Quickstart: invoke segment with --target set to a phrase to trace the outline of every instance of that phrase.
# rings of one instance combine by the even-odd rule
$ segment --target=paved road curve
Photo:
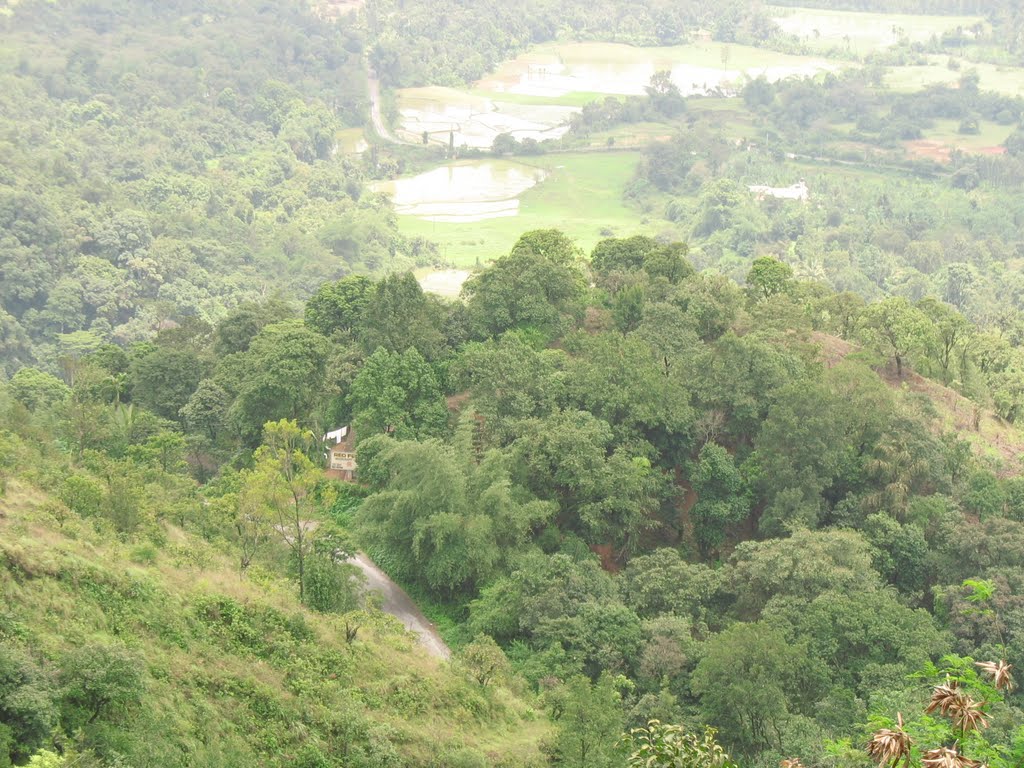
[[[387,576],[369,557],[360,552],[348,561],[360,568],[366,577],[368,589],[380,594],[383,599],[381,606],[383,611],[398,618],[408,629],[418,635],[421,645],[433,656],[440,659],[450,659],[451,652],[436,630],[406,593]]]

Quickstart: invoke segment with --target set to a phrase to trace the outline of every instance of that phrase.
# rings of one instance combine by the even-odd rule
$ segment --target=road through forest
[[[411,631],[418,635],[420,643],[432,656],[441,659],[450,659],[451,652],[434,627],[407,594],[384,573],[369,557],[360,552],[347,561],[359,568],[366,577],[368,590],[378,593],[382,596],[381,610],[396,617]]]

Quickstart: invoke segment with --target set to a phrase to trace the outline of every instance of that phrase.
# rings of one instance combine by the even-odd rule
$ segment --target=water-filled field
[[[458,161],[418,175],[375,183],[374,190],[391,196],[397,214],[440,223],[471,223],[488,219],[515,216],[519,210],[519,196],[545,178],[546,171],[541,168],[503,160]]]
[[[770,82],[793,76],[808,76],[840,69],[836,63],[813,57],[794,56],[746,46],[710,42],[706,43],[666,47],[640,47],[611,43],[577,43],[544,45],[504,63],[492,74],[477,83],[478,91],[554,98],[573,93],[632,95],[641,94],[655,72],[669,70],[673,81],[685,95],[704,94],[720,91],[738,91],[748,79],[764,75]]]
[[[840,11],[809,8],[769,6],[768,10],[774,21],[785,34],[794,36],[811,49],[825,51],[835,48],[848,49],[855,54],[863,55],[892,46],[904,39],[914,42],[927,42],[934,36],[941,37],[944,33],[958,29],[968,30],[984,21],[981,17],[961,16],[934,16]]]
[[[641,95],[655,72],[667,70],[683,94],[736,94],[750,78],[763,76],[773,82],[788,77],[810,77],[825,71],[839,71],[841,64],[814,57],[793,56],[745,46],[707,43],[680,46],[643,48],[611,43],[545,44],[500,65],[497,70],[477,83],[472,90],[437,87],[410,88],[398,91],[398,134],[407,141],[421,141],[425,132],[428,142],[488,149],[499,134],[509,133],[519,140],[530,138],[538,141],[561,138],[567,131],[570,118],[587,102],[608,95]]]
[[[579,111],[579,107],[544,104],[525,104],[491,99],[444,87],[407,88],[399,93],[399,132],[406,140],[420,140],[425,131],[432,142],[444,144],[454,141],[455,146],[489,148],[498,134],[509,133],[519,140],[530,138],[538,141],[561,138],[567,131],[572,114]]]
[[[635,173],[639,152],[592,152],[545,155],[519,163],[498,161],[501,165],[518,167],[516,173],[535,174],[544,179],[512,198],[516,188],[510,184],[503,193],[516,201],[515,210],[504,216],[480,217],[468,202],[468,188],[463,188],[458,196],[448,194],[428,196],[428,185],[423,179],[417,182],[419,208],[399,210],[399,226],[406,235],[424,237],[438,244],[441,256],[455,265],[468,266],[485,262],[506,253],[525,230],[559,227],[588,251],[602,237],[657,233],[666,222],[648,221],[640,211],[625,205],[622,192]],[[497,161],[476,161],[456,164],[455,168],[480,169]],[[439,171],[454,167],[445,165]]]

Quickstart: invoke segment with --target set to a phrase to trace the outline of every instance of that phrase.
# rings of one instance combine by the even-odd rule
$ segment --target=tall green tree
[[[722,446],[709,442],[701,450],[690,482],[698,498],[692,512],[697,531],[697,535],[705,554],[721,544],[728,526],[741,522],[750,510],[750,495],[746,481],[737,467],[733,458]]]
[[[793,273],[792,266],[772,257],[765,256],[755,259],[746,278],[747,285],[757,298],[766,299],[786,291],[792,282]]]
[[[324,376],[329,344],[323,336],[307,328],[297,319],[266,326],[253,340],[248,350],[223,362],[215,380],[225,389],[237,393],[227,416],[244,439],[251,443],[259,439],[264,424],[270,421],[310,419],[325,393]]]
[[[322,284],[317,291],[308,301],[305,308],[305,320],[307,325],[318,332],[328,336],[337,331],[353,331],[361,324],[363,316],[374,294],[373,282],[365,276],[351,276],[336,282]]]
[[[291,552],[296,570],[300,601],[304,601],[306,582],[305,565],[310,554],[315,512],[313,490],[322,477],[322,473],[309,457],[318,445],[312,433],[299,427],[295,421],[281,420],[265,424],[263,444],[254,453],[254,466],[251,480],[258,490],[259,498],[270,514],[275,532]]]
[[[754,755],[766,748],[784,751],[783,733],[787,722],[793,715],[810,713],[814,704],[824,692],[826,677],[824,667],[808,654],[804,644],[792,642],[779,631],[761,623],[735,625],[718,635],[708,644],[707,653],[697,666],[692,679],[693,690],[699,697],[701,712],[706,721],[719,729],[727,746],[741,754]]]
[[[575,768],[610,768],[621,764],[622,757],[617,735],[621,730],[624,721],[620,696],[610,676],[603,676],[596,684],[583,677],[575,677],[564,683],[564,687],[548,698],[557,704],[555,711],[556,734],[553,746],[554,755],[557,765]]]
[[[586,283],[580,252],[573,242],[556,230],[540,230],[524,234],[508,254],[465,284],[463,294],[467,299],[470,323],[475,332],[482,337],[493,337],[513,328],[536,331],[548,338],[555,337],[582,319]]]
[[[903,297],[893,297],[868,305],[860,315],[860,335],[865,342],[883,354],[892,358],[896,365],[897,376],[902,379],[904,363],[915,354],[924,351],[934,330],[933,324],[925,313],[912,305]]]
[[[444,315],[441,305],[435,297],[426,295],[411,272],[389,275],[382,280],[359,301],[366,301],[358,326],[358,335],[367,353],[381,347],[390,352],[401,353],[413,347],[424,359],[435,360],[441,355],[444,341],[443,330]]]
[[[400,439],[435,437],[444,434],[449,413],[433,368],[415,348],[411,347],[400,353],[389,351],[381,347],[365,360],[348,393],[348,405],[351,410],[356,437],[359,441],[377,434],[391,434]]]

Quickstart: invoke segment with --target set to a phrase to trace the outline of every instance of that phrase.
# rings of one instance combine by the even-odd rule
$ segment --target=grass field
[[[1015,126],[1004,126],[990,121],[980,121],[980,133],[975,135],[963,135],[958,132],[959,121],[951,120],[935,120],[935,127],[924,131],[923,136],[925,140],[941,141],[951,146],[958,147],[967,151],[981,150],[998,146],[1004,142],[1014,130]]]
[[[657,221],[645,221],[641,213],[624,205],[621,194],[633,175],[640,156],[637,152],[595,152],[574,154],[553,154],[525,161],[548,172],[547,179],[520,196],[519,215],[466,223],[437,223],[409,216],[400,217],[400,228],[406,235],[424,237],[437,243],[443,258],[459,266],[472,266],[506,254],[524,231],[542,228],[559,228],[588,250],[609,232],[617,236],[656,233],[661,227]]]
[[[891,69],[885,80],[885,84],[893,90],[907,92],[916,91],[933,84],[956,84],[965,71],[976,69],[980,77],[980,88],[1010,96],[1024,96],[1024,68],[1003,66],[959,60],[960,70],[952,70],[947,67],[948,57],[938,56],[930,56],[928,65],[897,67]]]
[[[765,68],[798,68],[811,64],[826,67],[825,61],[811,57],[791,55],[752,46],[712,42],[647,48],[615,43],[586,42],[541,45],[535,49],[537,53],[552,55],[568,66],[627,66],[650,62],[663,66],[686,65],[729,70],[741,70]]]
[[[838,11],[810,8],[770,6],[766,9],[785,34],[795,36],[811,49],[825,52],[834,48],[848,48],[857,55],[865,55],[873,51],[888,48],[903,39],[908,39],[912,42],[926,42],[932,38],[959,27],[966,29],[984,21],[981,17],[914,15]]]

